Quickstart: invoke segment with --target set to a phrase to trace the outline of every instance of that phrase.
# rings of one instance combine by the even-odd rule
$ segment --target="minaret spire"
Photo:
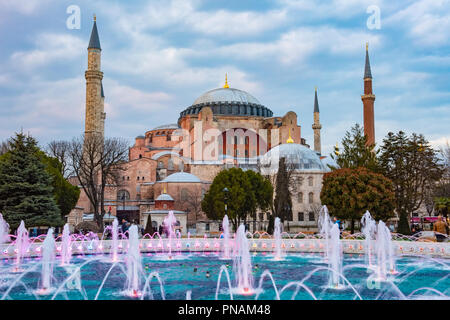
[[[372,77],[369,58],[368,49],[368,43],[366,43],[365,71],[364,72],[364,93],[361,97],[363,104],[363,113],[364,129],[364,133],[367,137],[366,146],[374,145],[375,141],[374,115],[374,106],[375,96],[372,91]]]
[[[314,132],[314,149],[320,156],[321,152],[321,135],[320,131],[322,127],[320,123],[320,117],[318,100],[317,91],[317,87],[315,87],[314,109],[313,116],[314,114],[314,122],[312,126],[312,128]]]
[[[94,24],[92,27],[91,35],[91,39],[89,40],[89,44],[88,49],[97,49],[102,50],[102,48],[100,46],[100,39],[98,35],[97,24],[97,19],[95,15],[94,16]]]
[[[371,72],[369,56],[368,51],[368,41],[366,44],[366,51],[365,64],[365,68],[364,79],[368,78],[372,79],[372,75]]]

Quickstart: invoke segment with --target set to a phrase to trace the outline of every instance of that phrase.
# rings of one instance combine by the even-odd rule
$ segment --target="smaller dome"
[[[156,201],[174,201],[174,199],[168,194],[164,193],[160,195],[156,198]]]
[[[272,174],[278,172],[279,160],[284,157],[288,165],[293,165],[295,171],[328,171],[326,167],[322,162],[316,152],[302,145],[293,143],[289,143],[276,146],[263,155],[260,160],[261,167],[263,174]]]
[[[150,131],[156,130],[169,129],[177,129],[179,128],[178,124],[166,124],[164,125],[162,125],[154,128]]]
[[[135,138],[136,139],[145,139],[145,137],[141,135],[140,135]]]
[[[162,182],[175,183],[200,183],[201,181],[198,177],[192,174],[184,172],[176,172],[166,177]]]

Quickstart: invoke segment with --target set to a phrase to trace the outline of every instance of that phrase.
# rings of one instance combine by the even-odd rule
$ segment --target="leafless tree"
[[[6,153],[10,150],[10,141],[8,140],[4,141],[2,141],[0,147],[0,155],[2,155]]]
[[[70,151],[71,143],[68,141],[59,140],[55,140],[50,142],[47,146],[46,151],[49,156],[58,159],[62,166],[61,170],[61,174],[67,179],[72,173],[71,167],[71,160]]]
[[[104,139],[100,136],[82,136],[79,138],[74,138],[70,144],[69,153],[74,173],[87,196],[94,212],[94,220],[97,224],[100,230],[103,230],[103,218],[106,212],[104,205],[105,199],[105,190],[108,185],[118,185],[120,173],[124,170],[128,152],[128,145],[124,140],[117,138],[108,138]]]
[[[192,190],[186,190],[186,198],[182,199],[182,201],[184,204],[184,209],[185,211],[189,210],[189,213],[193,213],[193,214],[195,218],[193,222],[194,223],[198,220],[198,216],[202,211],[202,190],[197,188],[196,188]]]

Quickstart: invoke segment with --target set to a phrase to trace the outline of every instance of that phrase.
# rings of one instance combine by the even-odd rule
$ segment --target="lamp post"
[[[225,215],[227,215],[227,205],[228,195],[229,189],[225,187],[223,190],[225,197],[224,195],[225,205]]]

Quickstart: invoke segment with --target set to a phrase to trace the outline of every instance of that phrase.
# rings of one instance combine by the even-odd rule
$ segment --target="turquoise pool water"
[[[274,261],[271,253],[252,254],[254,288],[260,287],[258,299],[277,299],[274,285],[267,272],[265,277],[261,278],[265,270],[270,271],[281,299],[403,299],[450,299],[450,260],[413,257],[401,257],[396,260],[398,274],[390,276],[386,282],[376,282],[369,280],[373,273],[364,268],[365,260],[363,255],[344,255],[344,266],[343,275],[348,281],[343,289],[335,289],[328,286],[329,271],[325,269],[327,265],[322,255],[309,253],[289,254],[281,261]],[[133,299],[123,293],[126,286],[126,266],[121,255],[121,261],[113,265],[108,256],[73,256],[70,267],[61,267],[57,259],[54,268],[53,291],[46,295],[38,295],[35,290],[39,287],[41,267],[40,259],[25,259],[22,273],[13,273],[13,260],[0,259],[0,296],[4,299],[69,299],[77,300],[90,299]],[[234,280],[231,260],[221,260],[219,253],[179,253],[172,261],[162,254],[142,254],[142,264],[141,289],[151,273],[157,272],[162,284],[154,277],[150,282],[143,299],[185,299],[188,290],[193,300],[216,299],[216,290],[221,301],[231,299],[226,273],[223,272],[217,292],[219,273],[222,265],[228,270],[233,286]],[[255,299],[255,294],[247,296],[234,294],[232,299]],[[280,292],[282,288],[292,282],[298,282]],[[80,273],[68,279],[77,268]]]

